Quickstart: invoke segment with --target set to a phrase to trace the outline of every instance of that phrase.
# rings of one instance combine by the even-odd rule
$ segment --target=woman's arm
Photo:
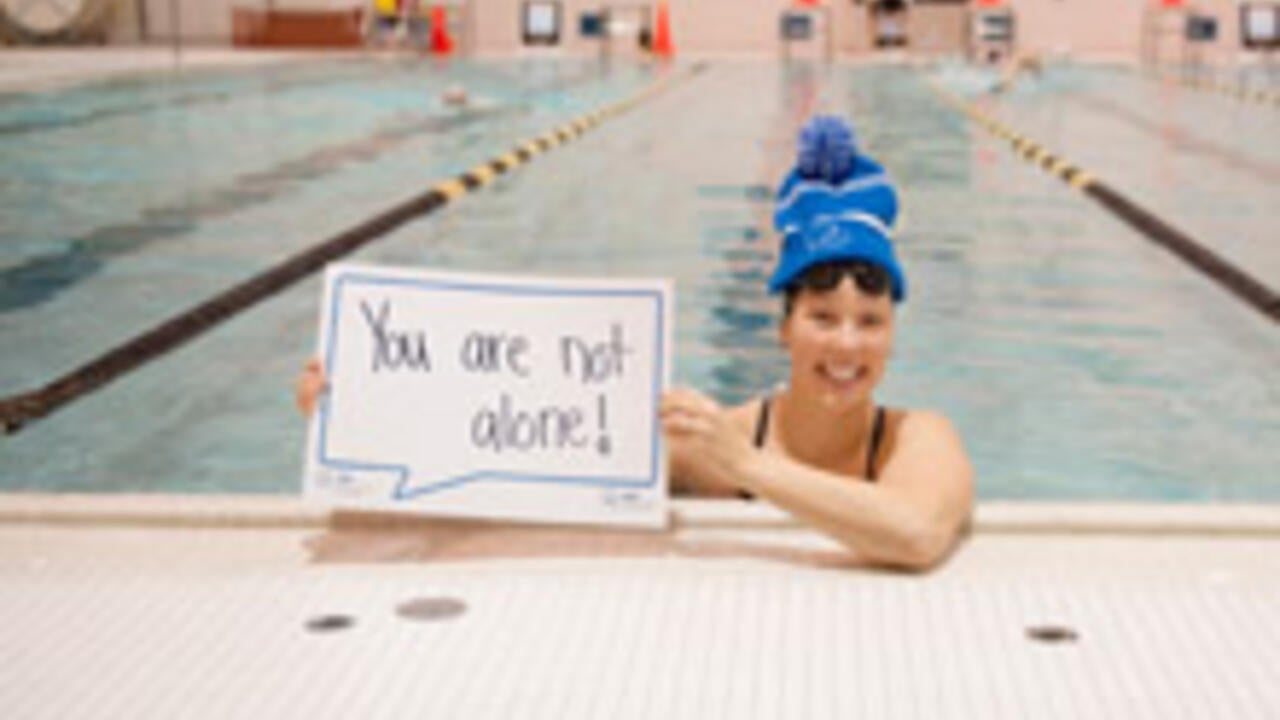
[[[916,570],[931,568],[954,546],[971,511],[973,494],[972,471],[957,433],[946,418],[930,413],[911,412],[901,425],[893,453],[877,483],[851,482],[848,478],[804,464],[779,453],[754,449],[742,429],[716,403],[693,391],[675,390],[663,399],[663,421],[674,461],[714,485],[732,485],[759,495],[837,540],[862,557],[881,564]]]
[[[932,413],[913,412],[902,422],[894,452],[876,483],[852,482],[847,478],[813,467],[774,452],[759,452],[743,457],[733,472],[742,486],[816,527],[872,561],[914,570],[929,569],[949,553],[970,515],[973,499],[972,470],[957,434],[948,419]]]

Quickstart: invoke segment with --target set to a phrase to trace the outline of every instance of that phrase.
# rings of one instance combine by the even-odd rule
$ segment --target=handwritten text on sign
[[[657,402],[669,369],[670,293],[665,282],[558,280],[451,274],[344,265],[329,268],[321,324],[321,354],[331,385],[313,421],[305,485],[308,495],[334,504],[412,510],[429,513],[550,521],[659,525],[665,521],[666,478],[659,446]]]

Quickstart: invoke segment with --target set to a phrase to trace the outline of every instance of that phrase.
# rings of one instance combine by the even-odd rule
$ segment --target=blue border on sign
[[[647,477],[608,477],[518,473],[502,470],[480,470],[432,482],[415,488],[409,466],[397,464],[385,464],[351,458],[333,458],[328,455],[327,431],[331,393],[323,395],[318,410],[317,463],[324,468],[339,471],[392,473],[398,477],[391,500],[406,500],[480,481],[528,482],[583,485],[604,488],[652,488],[659,480],[660,433],[657,424],[657,409],[660,399],[664,369],[665,322],[664,317],[665,294],[655,290],[563,288],[524,286],[476,281],[417,279],[373,276],[352,270],[335,275],[327,322],[329,330],[324,354],[326,371],[331,377],[335,374],[338,316],[343,291],[348,285],[357,284],[408,287],[427,290],[534,296],[618,297],[650,298],[655,302],[654,374],[653,372],[650,465]]]

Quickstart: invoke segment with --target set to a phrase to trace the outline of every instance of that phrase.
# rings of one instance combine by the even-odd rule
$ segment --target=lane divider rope
[[[632,96],[579,117],[451,179],[438,182],[428,190],[307,249],[132,338],[37,389],[0,398],[0,435],[13,433],[180,346],[322,269],[326,264],[347,255],[407,223],[435,211],[467,193],[484,187],[498,177],[630,110],[676,84],[704,71],[707,63],[699,63],[684,71],[664,78]]]
[[[1176,71],[1163,68],[1159,69],[1143,68],[1141,73],[1153,80],[1167,80],[1192,89],[1220,94],[1247,103],[1280,107],[1280,92],[1261,90],[1255,90],[1210,78],[1190,77]]]
[[[1235,297],[1252,307],[1274,322],[1280,323],[1280,294],[1247,272],[1097,179],[1093,175],[1074,165],[1002,123],[976,106],[947,91],[930,78],[926,84],[946,104],[992,134],[1008,142],[1016,154],[1030,161],[1102,205],[1145,237],[1164,248],[1216,282]]]

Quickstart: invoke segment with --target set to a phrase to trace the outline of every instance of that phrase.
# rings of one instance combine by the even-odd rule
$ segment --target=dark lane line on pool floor
[[[411,221],[435,211],[468,192],[488,186],[496,176],[514,170],[540,154],[585,134],[604,122],[629,111],[677,83],[705,72],[706,63],[698,63],[680,73],[672,72],[632,97],[580,116],[454,178],[439,183],[423,193],[295,255],[269,269],[140,334],[36,390],[0,398],[0,433],[11,434],[167,353],[324,268],[330,262],[347,255]]]

